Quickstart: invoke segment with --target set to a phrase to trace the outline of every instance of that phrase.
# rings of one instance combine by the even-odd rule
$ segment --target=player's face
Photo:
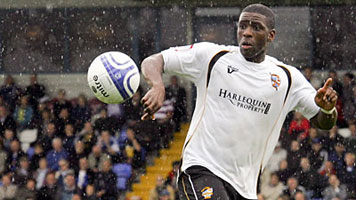
[[[275,34],[275,30],[267,28],[267,19],[265,16],[258,13],[247,12],[243,12],[240,16],[238,24],[237,35],[238,41],[242,55],[249,61],[258,63],[264,61],[265,53],[268,42],[273,41]]]

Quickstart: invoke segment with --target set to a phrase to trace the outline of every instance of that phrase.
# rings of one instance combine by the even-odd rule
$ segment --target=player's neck
[[[266,54],[264,52],[260,52],[262,53],[255,56],[256,57],[249,58],[245,58],[247,61],[256,63],[260,63],[264,61]]]

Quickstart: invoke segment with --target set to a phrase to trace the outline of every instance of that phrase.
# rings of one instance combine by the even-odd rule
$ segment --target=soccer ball
[[[121,103],[133,96],[139,86],[140,80],[140,76],[139,71],[134,61],[127,55],[123,53],[115,51],[106,52],[96,57],[89,67],[87,77],[88,83],[95,96],[101,101],[108,104],[116,104]]]

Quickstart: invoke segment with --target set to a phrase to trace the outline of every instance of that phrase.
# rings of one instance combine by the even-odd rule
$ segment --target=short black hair
[[[355,77],[351,72],[347,72],[345,75],[345,77],[347,77],[352,80],[354,80],[354,76]]]
[[[273,11],[268,7],[262,4],[251,4],[243,9],[241,13],[246,12],[257,13],[262,15],[266,17],[267,21],[267,25],[269,29],[274,29],[275,27],[275,15]]]

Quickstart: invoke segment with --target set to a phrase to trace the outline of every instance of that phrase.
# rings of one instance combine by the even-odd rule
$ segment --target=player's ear
[[[268,36],[268,40],[266,41],[270,42],[274,41],[275,37],[275,32],[276,34],[275,29],[270,29],[272,30],[269,30]]]

